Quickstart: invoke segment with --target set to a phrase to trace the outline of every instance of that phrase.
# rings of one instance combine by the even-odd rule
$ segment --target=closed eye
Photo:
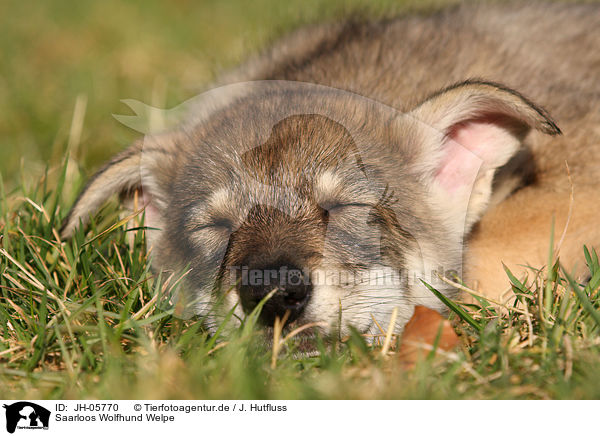
[[[325,209],[329,212],[340,211],[346,208],[355,207],[365,207],[372,208],[373,206],[369,204],[357,202],[353,202],[355,203],[345,203],[335,204],[330,206],[326,206]]]
[[[233,227],[232,223],[229,219],[223,218],[212,220],[206,223],[196,225],[194,228],[195,231],[206,230],[208,229],[213,230],[224,230],[231,231]]]

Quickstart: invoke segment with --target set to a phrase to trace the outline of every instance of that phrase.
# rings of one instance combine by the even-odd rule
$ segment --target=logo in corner
[[[6,416],[6,428],[9,433],[14,433],[16,429],[26,429],[30,430],[41,429],[48,429],[51,412],[43,407],[31,402],[22,401],[8,405],[4,405]]]

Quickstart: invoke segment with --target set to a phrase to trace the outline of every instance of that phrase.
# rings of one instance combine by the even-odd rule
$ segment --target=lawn
[[[549,252],[549,268],[531,272],[526,280],[517,279],[507,271],[507,284],[512,283],[518,304],[500,309],[477,297],[474,304],[452,304],[451,321],[461,343],[453,351],[428,354],[414,369],[405,369],[398,355],[397,337],[385,354],[380,344],[369,344],[357,333],[330,343],[316,342],[321,352],[315,357],[298,356],[292,342],[275,359],[249,316],[242,329],[230,336],[208,335],[200,320],[180,320],[168,304],[155,304],[175,283],[149,270],[141,220],[128,228],[121,220],[116,199],[105,206],[91,225],[66,242],[59,238],[60,223],[86,179],[101,162],[128,145],[138,135],[115,120],[111,115],[130,113],[120,100],[130,98],[169,108],[197,94],[219,73],[293,27],[359,10],[371,14],[437,7],[438,2],[299,1],[215,1],[135,2],[47,1],[34,8],[21,1],[3,1],[0,76],[0,289],[0,398],[58,399],[103,398],[219,399],[468,398],[600,398],[600,267],[595,252],[584,248],[591,279],[587,284],[575,283]]]

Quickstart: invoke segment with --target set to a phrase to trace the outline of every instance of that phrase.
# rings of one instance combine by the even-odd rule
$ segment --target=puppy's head
[[[513,91],[485,82],[466,82],[439,92],[407,114],[356,95],[314,85],[267,82],[259,86],[255,83],[220,106],[164,135],[149,135],[106,165],[86,186],[65,222],[63,234],[67,236],[116,191],[126,195],[139,189],[145,207],[149,246],[153,246],[153,267],[158,270],[187,270],[183,294],[188,313],[207,316],[209,324],[217,325],[222,314],[232,309],[240,319],[269,294],[260,316],[267,326],[278,317],[297,323],[319,322],[325,332],[354,326],[361,331],[374,333],[378,324],[386,327],[393,309],[398,308],[397,329],[407,322],[416,303],[442,310],[442,304],[421,284],[423,279],[449,295],[452,291],[437,275],[461,274],[463,237],[484,212],[490,199],[494,174],[520,149],[523,139],[532,128],[552,135],[560,132],[544,112]]]

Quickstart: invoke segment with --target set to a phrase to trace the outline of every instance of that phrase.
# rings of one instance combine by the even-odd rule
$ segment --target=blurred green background
[[[44,168],[58,166],[70,140],[73,147],[73,157],[87,173],[132,141],[137,134],[115,120],[111,114],[131,114],[130,110],[119,100],[129,98],[162,107],[172,107],[202,91],[217,74],[241,61],[281,34],[304,23],[326,20],[358,11],[380,14],[433,7],[450,1],[386,0],[375,1],[363,0],[332,1],[324,0],[256,0],[251,2],[240,0],[117,1],[57,0],[30,2],[19,0],[0,0],[0,114],[0,169],[6,186],[16,186],[22,175],[31,182],[43,173]],[[72,121],[76,111],[80,119]]]

